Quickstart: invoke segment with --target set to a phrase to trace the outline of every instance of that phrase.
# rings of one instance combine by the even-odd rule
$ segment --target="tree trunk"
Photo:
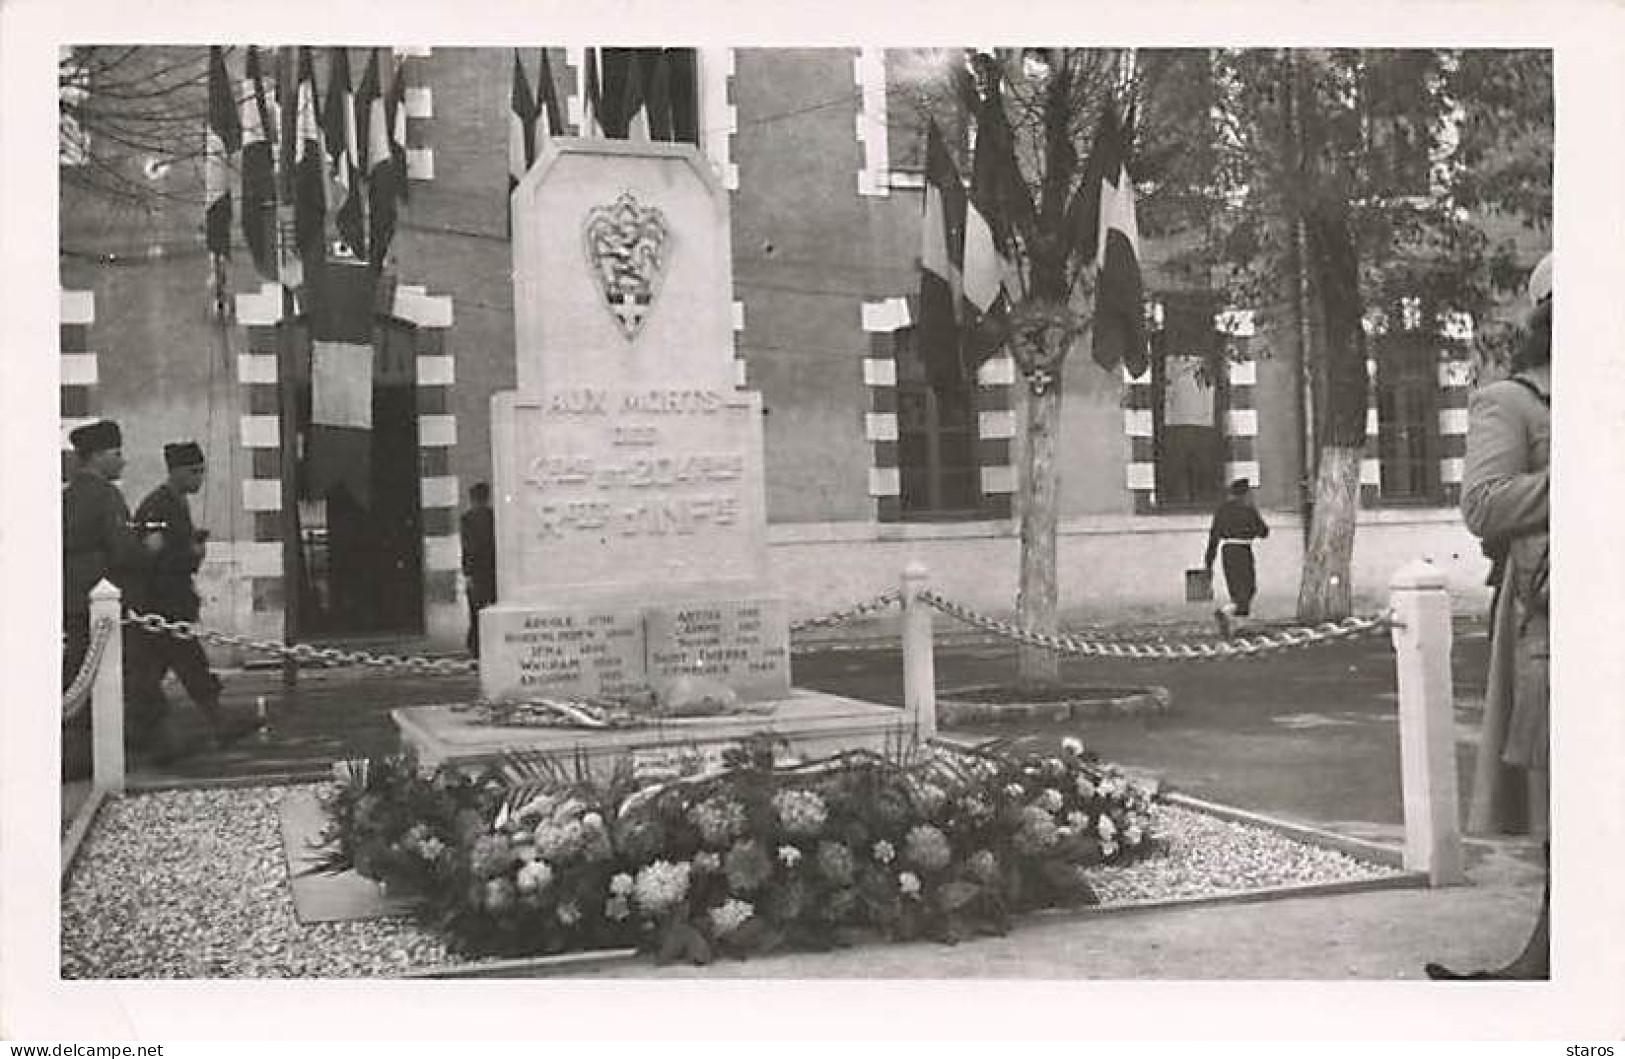
[[[1350,616],[1352,604],[1351,567],[1359,492],[1359,469],[1362,449],[1327,446],[1321,450],[1318,474],[1315,481],[1313,515],[1302,574],[1297,609],[1297,619],[1308,623],[1335,620]]]
[[[1300,584],[1297,617],[1302,622],[1315,622],[1348,617],[1352,607],[1351,563],[1358,511],[1359,465],[1365,441],[1366,411],[1369,393],[1357,260],[1346,202],[1327,199],[1318,203],[1303,217],[1320,342],[1316,343],[1319,353],[1314,371],[1316,418],[1323,427],[1310,530]]]
[[[1019,487],[1023,498],[1020,526],[1020,572],[1017,605],[1019,625],[1031,630],[1052,633],[1057,630],[1057,520],[1059,476],[1056,455],[1060,402],[1059,385],[1054,383],[1038,393],[1029,392],[1024,403],[1027,411],[1025,442],[1023,446]],[[1024,687],[1050,685],[1058,681],[1058,654],[1040,647],[1022,646],[1018,658],[1018,683]]]

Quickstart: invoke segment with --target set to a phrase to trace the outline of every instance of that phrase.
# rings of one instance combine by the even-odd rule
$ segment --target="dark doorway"
[[[300,623],[303,637],[338,639],[356,636],[416,634],[423,632],[423,555],[415,339],[412,327],[391,318],[379,318],[374,329],[370,431],[339,431],[306,428],[300,516],[305,568]],[[307,382],[303,396],[304,418],[308,424],[312,397]]]

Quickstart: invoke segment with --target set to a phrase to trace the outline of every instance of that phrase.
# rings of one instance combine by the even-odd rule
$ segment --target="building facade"
[[[775,577],[797,617],[824,613],[887,591],[908,559],[924,561],[938,590],[993,614],[1014,608],[1023,387],[1008,356],[995,356],[961,393],[929,388],[912,334],[923,189],[919,118],[900,91],[912,53],[878,48],[710,49],[685,53],[677,130],[706,156],[731,196],[736,381],[763,394],[770,551]],[[300,500],[305,573],[302,638],[418,638],[451,647],[466,626],[456,517],[471,484],[491,480],[490,397],[516,384],[506,200],[512,49],[396,48],[404,80],[409,195],[386,270],[393,293],[376,311],[370,498],[364,511],[307,495]],[[206,625],[255,635],[280,636],[285,596],[276,348],[284,300],[238,250],[230,264],[234,314],[224,321],[212,315],[198,174],[180,165],[142,174],[161,195],[141,208],[114,206],[64,187],[61,229],[61,398],[63,434],[95,415],[122,421],[132,503],[162,478],[161,444],[193,437],[210,453],[209,479],[194,514],[213,534],[201,580]],[[1085,352],[1069,357],[1063,373],[1059,560],[1062,612],[1092,619],[1205,613],[1183,600],[1182,570],[1200,563],[1209,512],[1232,477],[1252,479],[1273,534],[1258,550],[1263,616],[1290,615],[1303,551],[1304,396],[1296,342],[1254,326],[1255,313],[1162,285],[1153,244],[1145,249],[1155,364],[1142,378],[1101,370]],[[1471,376],[1470,321],[1408,318],[1372,321],[1371,397],[1354,568],[1356,600],[1374,606],[1397,566],[1425,556],[1446,570],[1463,608],[1482,607],[1485,563],[1456,514]],[[583,122],[582,49],[548,52],[571,133]],[[536,50],[521,53],[534,80]]]

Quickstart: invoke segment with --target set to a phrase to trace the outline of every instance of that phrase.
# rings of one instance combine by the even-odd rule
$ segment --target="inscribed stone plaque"
[[[495,605],[481,612],[481,691],[487,698],[536,697],[587,697],[628,693],[644,686],[645,635],[642,616],[637,608],[597,608],[581,606],[544,608]]]
[[[690,604],[647,608],[645,632],[649,676],[653,683],[685,673],[715,679],[733,688],[745,700],[780,697],[789,693],[790,677],[787,613],[783,598],[726,599]]]
[[[493,400],[498,445],[496,456],[499,597],[506,602],[555,602],[562,592],[604,596],[619,587],[670,593],[702,583],[762,583],[766,575],[766,525],[761,470],[761,430],[758,395],[674,387],[649,390],[594,388],[543,395],[498,394]]]

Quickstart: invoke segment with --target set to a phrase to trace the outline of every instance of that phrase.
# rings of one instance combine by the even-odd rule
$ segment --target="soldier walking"
[[[195,442],[180,442],[163,447],[168,477],[141,502],[135,514],[136,524],[161,540],[149,573],[133,594],[132,609],[174,621],[197,622],[201,603],[193,581],[206,552],[207,532],[194,527],[187,498],[201,489],[206,468],[203,452]],[[160,762],[177,753],[166,726],[168,703],[161,685],[172,670],[205,719],[207,743],[214,749],[222,748],[257,726],[246,718],[233,721],[223,716],[220,701],[221,684],[198,641],[143,629],[138,632],[130,668],[130,701],[126,737],[133,750],[147,753]]]
[[[112,420],[101,420],[77,428],[68,435],[77,463],[62,491],[63,625],[62,689],[67,690],[85,661],[91,643],[89,593],[104,577],[129,596],[163,542],[157,533],[139,534],[132,526],[128,506],[117,485],[125,466],[120,426]],[[80,747],[87,760],[80,761],[70,744],[88,734],[90,714],[82,710],[71,729],[64,730],[64,776],[71,778],[88,773],[88,744]],[[135,639],[125,630],[126,654]]]

